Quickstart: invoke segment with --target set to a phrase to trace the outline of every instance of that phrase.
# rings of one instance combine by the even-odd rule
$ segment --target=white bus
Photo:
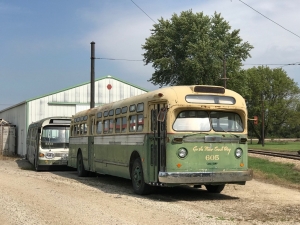
[[[26,156],[29,162],[33,164],[36,171],[46,168],[53,165],[66,166],[68,157],[69,145],[69,134],[70,124],[71,118],[67,117],[49,117],[33,123],[29,126],[27,134],[26,149],[27,153]]]

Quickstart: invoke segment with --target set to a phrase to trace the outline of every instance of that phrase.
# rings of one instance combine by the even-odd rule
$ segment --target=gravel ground
[[[83,225],[90,224],[152,224],[211,224],[300,224],[299,214],[300,210],[300,190],[264,183],[255,179],[248,182],[245,186],[235,185],[227,185],[221,194],[211,194],[202,189],[196,189],[189,187],[166,188],[158,189],[154,194],[146,196],[139,196],[134,194],[129,180],[108,176],[98,176],[83,178],[77,177],[76,171],[56,171],[36,172],[32,170],[32,166],[24,159],[0,158],[0,220],[2,225],[61,224]]]

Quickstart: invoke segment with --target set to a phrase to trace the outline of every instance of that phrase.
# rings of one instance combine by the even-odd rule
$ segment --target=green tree
[[[247,104],[249,118],[253,118],[253,116],[258,116],[259,120],[258,125],[254,126],[252,122],[249,122],[249,132],[253,131],[255,135],[259,140],[260,144],[262,140],[262,128],[264,128],[265,138],[268,134],[271,137],[277,135],[281,132],[284,133],[287,127],[296,127],[295,124],[300,119],[295,119],[300,116],[298,110],[299,106],[299,96],[300,90],[296,83],[290,78],[288,76],[285,71],[280,68],[272,69],[268,67],[254,67],[239,73],[244,76],[243,81],[248,83],[243,84],[249,88],[241,89],[245,92],[241,94],[245,97]],[[263,115],[264,117],[264,126],[262,127]],[[234,89],[239,87],[235,86]]]
[[[150,80],[153,84],[162,86],[167,85],[181,85],[200,84],[223,85],[222,75],[223,76],[224,61],[226,63],[226,73],[228,77],[236,73],[240,68],[242,61],[250,57],[249,51],[253,48],[248,42],[243,42],[239,35],[239,30],[231,30],[229,23],[222,18],[220,14],[214,13],[213,17],[205,16],[202,12],[194,14],[191,10],[183,11],[180,15],[174,14],[170,20],[160,19],[158,23],[153,25],[152,33],[145,43],[142,47],[145,51],[143,55],[145,64],[151,63],[155,71]]]

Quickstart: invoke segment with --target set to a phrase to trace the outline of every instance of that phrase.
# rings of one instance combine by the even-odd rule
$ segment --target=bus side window
[[[27,140],[28,138],[30,141],[31,137],[32,129],[29,129],[27,136]]]
[[[88,131],[87,126],[87,124],[85,124],[87,123],[83,124],[83,133],[86,134],[87,134],[87,129]]]
[[[33,139],[35,140],[36,139],[37,129],[38,128],[34,128],[33,133]]]
[[[80,124],[80,135],[84,134],[83,133],[84,127],[83,128],[84,124]]]
[[[121,119],[123,118],[116,118],[115,129],[115,133],[120,133],[121,131]]]
[[[102,121],[98,121],[97,124],[97,134],[101,134],[102,132]]]
[[[112,119],[110,119],[109,122],[109,129],[108,133],[113,133],[114,123],[113,124],[114,120]]]
[[[76,129],[77,129],[76,133],[77,137],[80,133],[80,125],[78,125],[80,124],[76,125]]]
[[[130,116],[130,118],[129,131],[132,132],[136,131],[136,120],[137,116],[135,115],[134,115]]]
[[[144,117],[141,113],[139,116],[138,114],[138,124],[137,131],[142,131],[144,126]]]
[[[104,127],[103,132],[104,134],[109,132],[109,120],[104,120]]]
[[[122,117],[122,128],[121,132],[123,133],[127,131],[127,118],[126,117]]]

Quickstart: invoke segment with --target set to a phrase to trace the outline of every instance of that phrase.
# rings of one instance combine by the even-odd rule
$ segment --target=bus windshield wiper
[[[232,133],[229,133],[229,134],[238,138],[240,138],[240,136]]]
[[[229,133],[229,134],[238,138],[241,136],[231,133],[230,133],[222,128],[223,127],[218,127],[222,129],[222,131],[226,132],[224,133]]]

